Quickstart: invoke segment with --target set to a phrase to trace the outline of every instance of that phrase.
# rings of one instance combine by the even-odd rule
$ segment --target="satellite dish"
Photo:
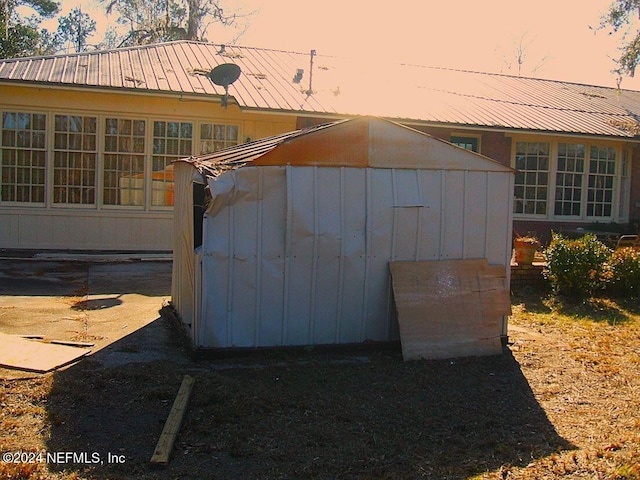
[[[226,63],[217,66],[211,70],[211,72],[207,75],[213,83],[219,86],[223,86],[225,89],[225,94],[221,101],[221,105],[226,108],[227,107],[228,93],[228,87],[238,79],[241,73],[241,69],[238,65],[231,63]]]

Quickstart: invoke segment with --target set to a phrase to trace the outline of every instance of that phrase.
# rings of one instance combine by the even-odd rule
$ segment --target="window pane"
[[[200,133],[200,154],[210,153],[219,150],[238,144],[239,131],[238,126],[234,125],[208,124],[201,124]]]
[[[583,170],[585,150],[585,146],[581,144],[576,144],[558,143],[558,156],[556,178],[556,193],[554,210],[554,214],[561,216],[567,215],[580,216],[582,192],[582,178],[584,174]]]
[[[614,196],[613,188],[616,169],[616,149],[611,147],[604,147],[592,146],[589,151],[590,154],[589,163],[588,193],[587,198],[587,215],[594,217],[606,218],[612,215],[612,208]]]
[[[53,190],[54,196],[54,203],[63,204],[94,205],[96,199],[95,195],[96,187],[95,183],[97,163],[96,140],[96,117],[89,117],[56,115],[54,125],[55,130]]]
[[[470,151],[479,152],[478,142],[478,138],[474,137],[455,136],[451,136],[450,143]]]
[[[145,180],[144,176],[145,126],[145,120],[113,119],[107,119],[106,123],[108,127],[107,131],[110,135],[105,136],[105,150],[110,153],[104,155],[104,165],[103,172],[104,178],[103,199],[104,205],[123,205],[142,206],[144,202],[144,188]]]
[[[44,198],[46,147],[45,133],[46,123],[46,115],[18,112],[3,112],[2,121],[2,147],[0,151],[0,201],[7,202],[44,203]]]
[[[514,213],[536,215],[546,214],[546,206],[548,195],[549,165],[549,144],[536,142],[516,142],[516,170],[514,194]]]
[[[152,206],[173,206],[173,196],[174,182],[172,161],[192,155],[193,131],[193,125],[188,122],[167,122],[155,121],[154,128],[152,168],[153,172],[152,183]]]

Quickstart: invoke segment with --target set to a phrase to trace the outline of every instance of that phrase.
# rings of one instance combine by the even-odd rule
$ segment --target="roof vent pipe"
[[[312,49],[310,52],[310,61],[309,82],[309,87],[307,91],[307,96],[309,96],[313,94],[312,85],[313,73],[313,69],[314,57],[316,54],[316,50]]]

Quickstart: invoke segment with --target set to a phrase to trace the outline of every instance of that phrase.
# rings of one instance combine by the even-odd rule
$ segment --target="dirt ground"
[[[50,374],[0,380],[0,452],[71,452],[76,454],[22,463],[0,462],[0,478],[17,478],[268,479],[557,478],[640,479],[640,307],[634,302],[597,301],[575,305],[549,300],[540,291],[514,294],[509,345],[500,356],[432,361],[403,362],[399,347],[356,351],[324,351],[320,349],[265,352],[231,358],[193,360],[169,322],[156,314],[168,294],[170,265],[140,263],[141,286],[128,293],[123,271],[111,265],[84,264],[77,273],[68,263],[46,265],[61,279],[46,286],[60,310],[38,311],[18,285],[35,277],[50,278],[37,266],[13,271],[0,260],[0,332],[21,333],[16,325],[8,332],[17,310],[27,309],[36,326],[51,328],[47,333],[78,335],[78,321],[64,318],[76,314],[77,303],[98,299],[107,305],[87,312],[87,326],[79,330],[87,338],[96,338],[97,352],[75,365]],[[195,377],[193,393],[168,467],[153,467],[149,461],[184,374]],[[138,319],[142,328],[128,332],[135,324],[126,308],[134,303],[131,294],[150,302],[149,311]],[[91,291],[92,279],[102,276],[107,286]],[[15,290],[4,291],[3,279],[16,278]],[[68,296],[66,284],[85,289]],[[59,317],[57,328],[46,324]],[[101,311],[110,318],[92,317]]]

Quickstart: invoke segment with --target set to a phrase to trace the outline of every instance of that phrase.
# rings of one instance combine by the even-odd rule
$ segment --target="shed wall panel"
[[[490,225],[487,212],[491,202],[508,203],[510,175],[500,172],[476,172],[380,169],[264,166],[243,168],[209,180],[212,192],[217,192],[214,210],[205,217],[203,266],[204,286],[202,347],[240,347],[348,343],[397,340],[399,336],[394,312],[388,263],[392,260],[426,260],[470,257],[487,258],[491,264],[504,261],[505,253],[488,247],[495,244],[505,246],[511,228],[499,210]]]
[[[227,208],[226,211],[219,212],[216,216],[216,222],[209,222],[205,215],[204,221],[202,269],[202,307],[203,311],[196,336],[199,346],[219,347],[232,345],[228,336],[228,324],[232,319],[233,313],[230,309],[230,298],[232,283],[234,277],[232,257],[233,234],[234,230],[231,226],[233,208]]]
[[[338,281],[339,302],[336,308],[338,324],[337,339],[338,343],[353,343],[359,341],[362,321],[364,313],[363,294],[365,287],[365,280],[367,245],[366,239],[367,235],[367,186],[366,177],[361,169],[340,169],[341,187],[341,250],[339,282]]]
[[[255,317],[259,319],[258,342],[270,345],[277,344],[283,342],[283,311],[285,250],[286,212],[287,205],[286,190],[281,187],[286,181],[284,170],[275,170],[271,172],[267,172],[261,169],[262,173],[261,177],[259,214],[256,226],[261,235],[257,239],[262,239],[258,244],[261,262],[258,266],[258,310]]]
[[[477,172],[475,173],[466,173],[464,180],[464,209],[463,213],[464,225],[464,233],[463,244],[464,258],[483,258],[486,250],[486,221],[488,213],[487,194],[487,184],[488,174]]]
[[[181,162],[174,165],[176,198],[173,223],[173,259],[171,300],[180,316],[185,328],[194,344],[197,344],[194,335],[196,330],[194,325],[198,325],[201,309],[197,306],[201,300],[201,256],[194,251],[194,214],[193,199],[194,183],[199,177],[198,172],[188,164]]]
[[[497,174],[489,175],[487,182],[487,199],[488,211],[485,218],[486,224],[486,257],[492,259],[495,263],[503,265],[510,265],[512,251],[511,244],[512,240],[511,231],[513,213],[512,212],[513,184],[514,180],[513,175],[507,173]],[[508,235],[498,235],[492,233],[505,229],[505,218],[508,226]],[[510,269],[507,267],[507,283],[510,279]]]
[[[341,238],[343,233],[341,229],[343,225],[341,206],[341,192],[340,169],[315,169],[314,195],[315,227],[317,240],[314,255],[316,259],[313,276],[314,294],[311,322],[312,333],[314,342],[321,344],[331,344],[337,342],[337,306],[340,302],[340,292],[339,285],[341,269],[340,259],[342,246]],[[334,215],[320,215],[319,212],[335,212]],[[324,285],[331,285],[337,288],[325,288]],[[320,192],[319,187],[325,188]]]
[[[367,169],[366,173],[370,179],[367,195],[367,242],[365,282],[364,303],[365,310],[361,341],[372,340],[388,339],[390,330],[389,319],[390,305],[390,286],[389,275],[384,274],[388,269],[388,261],[392,257],[394,250],[395,227],[394,222],[394,191],[398,188],[394,183],[395,177],[393,169]],[[412,236],[416,234],[407,232],[407,236]]]
[[[465,171],[443,171],[442,195],[441,214],[440,218],[442,233],[442,259],[459,259],[464,258],[464,237],[465,233],[464,229],[465,175]]]
[[[285,306],[286,312],[287,327],[286,344],[292,345],[312,343],[311,315],[312,299],[314,294],[313,269],[317,261],[314,257],[315,244],[314,219],[316,215],[314,203],[314,178],[312,173],[315,168],[305,169],[289,168],[286,173],[289,178],[288,202],[290,207],[288,211],[291,240],[287,245],[287,259],[289,263],[287,274],[289,278],[288,287],[288,302]]]
[[[233,346],[245,347],[254,345],[257,337],[257,327],[256,318],[259,269],[261,265],[257,255],[259,242],[261,242],[261,233],[258,220],[258,209],[261,204],[258,194],[259,188],[260,170],[253,169],[248,172],[239,189],[240,200],[235,203],[230,218],[230,227],[233,231],[233,242],[230,254],[231,264],[233,271],[231,289],[229,293],[229,307],[233,320],[228,326],[228,338]]]
[[[442,237],[442,209],[444,181],[444,171],[419,170],[420,184],[424,206],[420,211],[421,217],[417,238],[418,246],[419,258],[427,260],[433,260],[441,258],[443,252]]]

